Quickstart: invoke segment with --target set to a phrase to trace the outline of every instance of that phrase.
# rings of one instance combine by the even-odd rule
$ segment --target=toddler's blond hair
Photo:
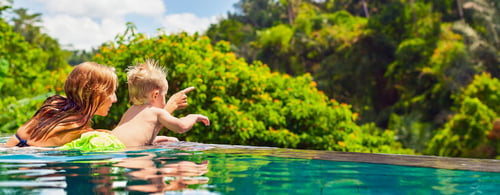
[[[135,105],[140,105],[148,103],[148,97],[149,93],[156,89],[159,89],[161,93],[165,92],[166,93],[168,89],[168,83],[166,79],[166,72],[163,68],[158,65],[157,61],[152,60],[148,59],[143,63],[127,68],[127,78],[129,93],[130,101]]]

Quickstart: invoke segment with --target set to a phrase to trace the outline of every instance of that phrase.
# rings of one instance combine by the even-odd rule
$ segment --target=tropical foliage
[[[230,44],[222,41],[212,45],[209,37],[196,35],[190,36],[184,33],[176,35],[161,35],[157,37],[149,38],[135,32],[134,26],[129,26],[127,32],[118,38],[116,42],[110,43],[100,48],[100,53],[94,58],[97,62],[114,66],[118,69],[122,85],[117,96],[122,100],[115,107],[113,116],[120,116],[128,106],[124,71],[129,66],[148,58],[156,59],[168,69],[170,93],[175,92],[189,86],[196,86],[196,91],[189,96],[190,107],[178,114],[200,113],[209,117],[213,123],[208,127],[197,126],[187,134],[167,134],[179,137],[184,140],[208,143],[239,144],[251,145],[361,152],[411,153],[411,150],[402,149],[400,144],[393,139],[394,133],[390,131],[374,131],[375,126],[361,127],[356,124],[358,114],[352,112],[351,106],[329,98],[316,89],[316,84],[308,74],[295,77],[271,71],[267,66],[258,61],[248,65],[243,59],[238,59],[230,50]],[[107,127],[118,122],[118,117],[102,122]]]
[[[476,75],[473,82],[463,90],[463,92],[455,96],[456,113],[434,137],[429,143],[428,153],[445,156],[477,157],[486,158],[491,158],[496,156],[500,150],[500,125],[499,121],[495,120],[500,110],[498,103],[500,96],[498,89],[500,89],[500,81],[496,78],[491,78],[491,74],[484,73],[480,75]]]
[[[53,94],[62,92],[63,83],[70,68],[65,61],[57,60],[53,60],[53,56],[61,55],[60,52],[53,53],[40,48],[39,43],[29,43],[23,36],[18,33],[7,23],[0,18],[0,132],[13,132],[31,117],[45,99],[47,97]],[[54,47],[58,48],[60,44],[55,44]]]
[[[206,34],[215,42],[219,40],[228,40],[233,46],[234,52],[248,61],[259,60],[269,65],[271,70],[285,72],[295,77],[308,72],[318,84],[317,88],[325,93],[328,97],[351,104],[354,111],[360,114],[360,124],[375,122],[378,127],[383,129],[387,128],[395,130],[397,138],[406,146],[422,152],[431,151],[426,149],[430,139],[441,134],[441,129],[451,125],[454,117],[465,111],[457,108],[477,105],[477,101],[463,97],[459,101],[455,101],[454,96],[468,96],[462,92],[473,80],[478,73],[486,72],[495,78],[499,76],[498,46],[499,1],[469,0],[450,0],[438,1],[416,0],[360,1],[335,1],[283,0],[279,1],[257,0],[239,2],[236,13],[228,14],[227,19],[211,26]],[[482,132],[489,132],[497,113],[484,119],[489,119],[488,124],[480,127]],[[455,156],[459,153],[440,153],[440,155]],[[256,21],[249,22],[249,18],[261,18]],[[246,32],[240,36],[233,32]],[[494,151],[489,157],[499,154]],[[269,10],[265,14],[259,10]],[[462,116],[469,117],[468,113]]]
[[[22,8],[13,10],[8,6],[2,6],[0,2],[0,17],[3,12],[10,12],[12,16],[10,24],[4,18],[0,18],[0,131],[5,133],[14,131],[31,117],[47,97],[54,94],[62,94],[64,81],[71,68],[68,64],[67,59],[73,65],[77,64],[85,60],[91,60],[90,52],[80,51],[67,51],[62,49],[58,41],[41,31],[41,14],[29,14],[27,10]]]

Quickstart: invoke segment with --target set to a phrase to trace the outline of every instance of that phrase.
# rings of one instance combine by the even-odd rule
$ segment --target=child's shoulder
[[[159,108],[149,105],[133,105],[126,111],[129,113],[134,113],[138,114],[141,113],[145,114],[149,113],[156,114],[161,114],[168,113],[165,109]]]
[[[152,106],[147,108],[148,111],[160,114],[169,113],[164,109]]]

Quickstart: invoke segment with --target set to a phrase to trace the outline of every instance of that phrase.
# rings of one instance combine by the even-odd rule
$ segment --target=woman
[[[116,73],[113,68],[91,62],[86,62],[77,65],[69,75],[64,86],[66,97],[59,95],[55,95],[48,98],[34,116],[18,129],[14,136],[9,139],[4,146],[10,147],[15,146],[23,147],[28,146],[48,147],[53,146],[60,146],[78,138],[85,132],[95,131],[91,126],[91,120],[94,115],[107,116],[109,109],[117,100],[115,92],[118,84]],[[187,106],[186,93],[193,89],[189,88],[172,96],[168,103],[171,111],[183,108]],[[97,130],[106,132],[109,130]]]

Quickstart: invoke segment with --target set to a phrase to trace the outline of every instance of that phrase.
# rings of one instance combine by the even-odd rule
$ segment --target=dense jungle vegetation
[[[214,123],[209,127],[196,126],[187,134],[162,133],[178,137],[182,140],[211,143],[251,145],[343,151],[434,155],[460,157],[500,158],[500,122],[498,118],[500,95],[499,66],[500,0],[385,0],[381,1],[359,0],[342,1],[330,0],[241,0],[235,5],[236,11],[212,26],[203,34],[189,35],[185,33],[148,37],[140,33],[132,24],[112,42],[103,43],[101,47],[91,52],[63,50],[55,39],[41,32],[40,14],[28,15],[24,9],[15,10],[0,4],[0,132],[12,133],[32,115],[44,99],[53,94],[64,94],[62,88],[64,80],[72,65],[88,60],[116,67],[120,80],[118,95],[119,102],[114,105],[109,116],[95,118],[95,127],[112,129],[129,105],[124,72],[127,67],[148,58],[158,59],[168,70],[169,94],[192,85],[197,89],[189,95],[190,107],[174,114],[180,116],[189,113],[201,113],[207,115]],[[17,16],[9,21],[3,16],[6,11]]]

